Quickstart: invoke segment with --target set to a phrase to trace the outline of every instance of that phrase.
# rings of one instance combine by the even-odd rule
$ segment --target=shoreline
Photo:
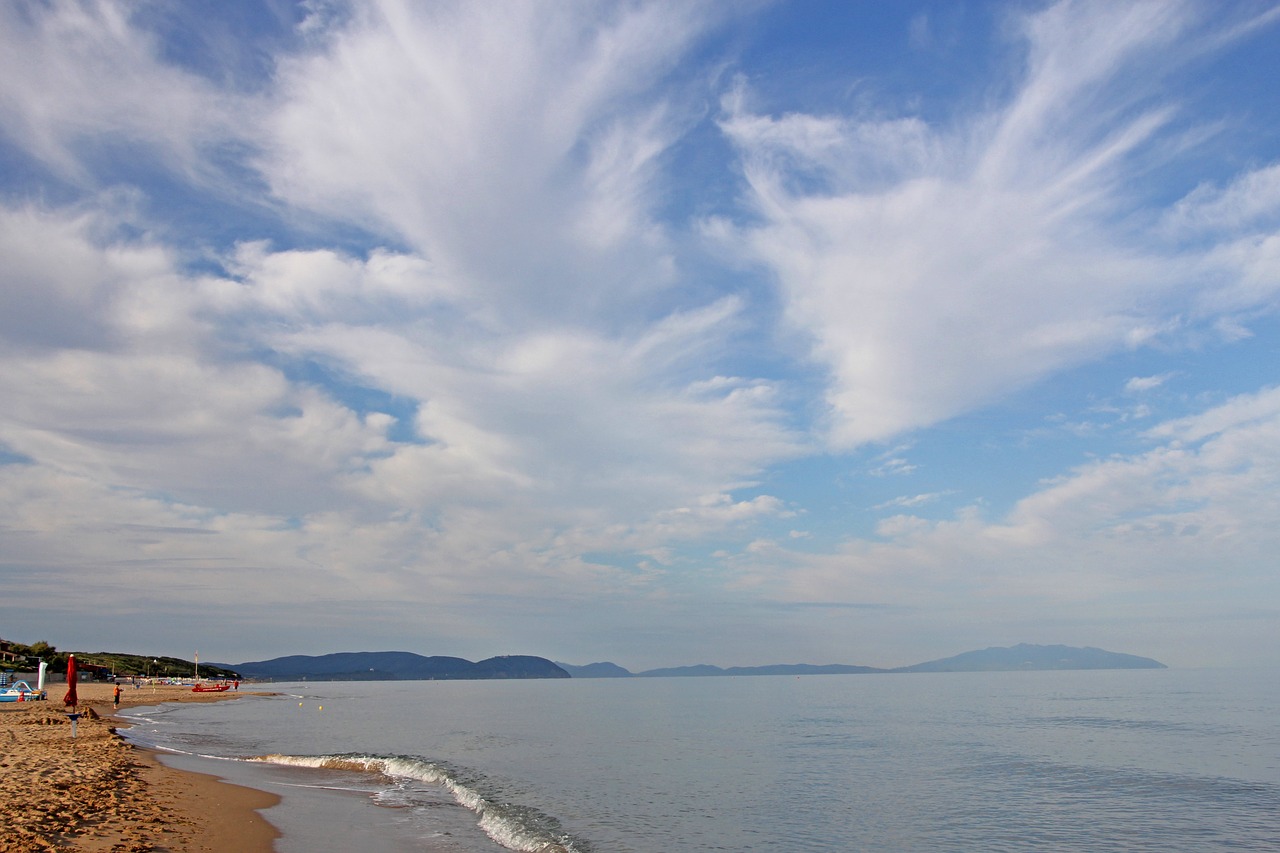
[[[128,725],[112,715],[112,684],[86,683],[78,686],[81,714],[74,739],[62,700],[64,684],[47,684],[48,701],[0,704],[0,851],[66,851],[148,853],[270,853],[280,832],[260,813],[281,801],[276,794],[227,782],[215,775],[171,767],[160,761],[156,751],[132,744],[116,732]],[[254,692],[200,695],[180,686],[149,686],[141,688],[122,687],[121,708],[180,702],[224,701]]]

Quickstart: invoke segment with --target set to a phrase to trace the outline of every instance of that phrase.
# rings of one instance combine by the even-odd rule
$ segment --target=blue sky
[[[13,3],[0,6],[0,563],[5,638],[237,662],[297,653],[389,648],[473,658],[513,652],[628,666],[795,662],[897,665],[1018,641],[1102,646],[1186,666],[1279,664],[1280,367],[1280,8],[1270,3],[341,3]]]

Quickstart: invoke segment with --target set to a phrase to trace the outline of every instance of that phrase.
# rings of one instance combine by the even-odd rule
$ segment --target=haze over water
[[[1160,670],[606,680],[274,684],[283,695],[210,705],[168,706],[149,712],[129,736],[178,750],[224,757],[274,756],[276,763],[318,764],[314,757],[340,755],[385,769],[390,775],[219,762],[211,770],[285,794],[285,803],[266,815],[286,828],[279,850],[302,849],[286,815],[290,808],[309,808],[307,824],[366,822],[381,833],[367,850],[497,851],[494,839],[516,849],[644,853],[717,850],[826,851],[1046,850],[1165,851],[1259,850],[1280,848],[1280,681],[1273,670]],[[359,788],[374,808],[316,808],[315,792],[295,785]]]

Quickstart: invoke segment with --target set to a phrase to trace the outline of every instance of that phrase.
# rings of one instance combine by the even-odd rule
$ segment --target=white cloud
[[[235,278],[181,273],[175,254],[144,239],[125,239],[104,226],[104,212],[0,208],[5,265],[0,291],[14,306],[44,305],[32,315],[57,327],[21,322],[5,328],[0,393],[9,402],[0,418],[0,449],[30,462],[0,466],[0,510],[13,537],[4,559],[41,568],[43,591],[100,565],[92,585],[104,606],[135,607],[141,588],[152,603],[237,588],[252,574],[258,604],[285,599],[294,587],[316,588],[315,600],[393,602],[427,594],[460,607],[484,585],[548,600],[614,592],[662,574],[623,572],[582,559],[584,549],[668,555],[674,545],[789,512],[769,495],[738,501],[729,494],[772,463],[800,452],[769,383],[692,369],[735,332],[743,306],[732,298],[664,317],[620,338],[582,328],[497,335],[434,266],[417,256],[379,251],[362,260],[330,250],[273,252],[265,243],[239,245],[222,261]],[[360,415],[320,382],[291,380],[282,369],[248,357],[259,351],[323,363],[340,378],[408,402],[418,444],[389,438],[397,416],[375,410]]]
[[[1235,428],[1267,423],[1280,413],[1280,389],[1263,389],[1256,394],[1241,395],[1204,413],[1164,423],[1150,430],[1147,434],[1154,439],[1172,439],[1180,443],[1194,443]]]
[[[612,315],[619,305],[670,285],[670,263],[661,228],[651,215],[654,167],[686,120],[670,99],[652,90],[707,25],[708,10],[686,4],[560,5],[554,15],[538,4],[436,6],[388,1],[359,7],[344,31],[328,34],[315,51],[281,64],[270,123],[264,127],[262,169],[275,192],[291,204],[348,221],[355,219],[408,242],[449,277],[461,277],[503,322]],[[611,293],[602,299],[601,283],[607,279]]]
[[[723,223],[714,228],[777,277],[788,321],[812,341],[811,357],[829,373],[827,400],[832,412],[831,442],[839,448],[884,439],[952,417],[1052,374],[1124,349],[1142,346],[1224,313],[1275,308],[1276,236],[1230,237],[1200,254],[1155,246],[1124,222],[1129,210],[1128,166],[1146,156],[1174,119],[1172,107],[1142,108],[1158,69],[1188,32],[1193,16],[1182,5],[1061,3],[1023,21],[1028,53],[1025,73],[1009,103],[944,128],[927,126],[919,120],[796,115],[768,116],[752,113],[742,92],[727,100],[722,127],[739,151],[758,221],[732,230]],[[1274,206],[1269,170],[1243,179],[1219,198],[1196,204],[1206,218],[1225,225],[1253,224]],[[1226,216],[1225,208],[1248,210],[1249,216]]]
[[[1125,391],[1132,394],[1137,393],[1142,393],[1162,386],[1173,376],[1172,372],[1162,374],[1143,377],[1133,377],[1128,380],[1125,385]]]
[[[909,475],[917,470],[919,466],[909,461],[904,454],[911,449],[911,444],[904,444],[876,456],[868,473],[877,477]]]
[[[352,324],[402,319],[407,311],[420,313],[432,307],[457,302],[461,297],[453,283],[440,278],[429,263],[416,256],[375,249],[366,260],[359,260],[328,249],[273,251],[266,242],[240,244],[226,266],[244,286],[240,288],[224,287],[229,302],[218,307],[222,310],[249,308],[292,323],[323,322],[339,317]]]
[[[943,607],[961,624],[1000,613],[1056,611],[1066,624],[1129,611],[1133,620],[1167,618],[1176,613],[1229,613],[1240,590],[1251,590],[1250,596],[1272,601],[1280,591],[1269,557],[1280,544],[1273,520],[1280,507],[1280,392],[1274,389],[1240,397],[1195,416],[1167,422],[1147,433],[1156,444],[1143,453],[1101,460],[1078,468],[1024,498],[1004,518],[989,520],[974,506],[948,520],[936,521],[903,514],[879,522],[876,539],[852,539],[834,554],[772,553],[768,564],[754,565],[757,582],[788,601],[881,601],[936,614]]]
[[[945,492],[933,492],[913,495],[900,496],[872,507],[873,511],[889,508],[908,508],[920,506],[937,501],[941,497],[945,496]]]
[[[238,125],[254,123],[251,103],[223,94],[206,81],[161,59],[158,41],[134,23],[139,8],[112,2],[56,2],[37,6],[19,3],[0,4],[0,131],[31,156],[70,180],[91,185],[99,180],[94,168],[111,158],[113,148],[158,161],[184,176],[202,180],[219,173],[209,156],[218,146],[236,138]]]
[[[1174,205],[1166,214],[1164,224],[1174,236],[1199,238],[1206,234],[1234,232],[1262,227],[1274,230],[1280,217],[1280,163],[1239,175],[1225,188],[1202,184]]]

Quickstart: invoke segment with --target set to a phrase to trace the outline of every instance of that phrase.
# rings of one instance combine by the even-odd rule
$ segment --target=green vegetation
[[[142,655],[112,652],[61,652],[44,640],[28,645],[14,642],[10,644],[11,651],[47,662],[51,672],[61,673],[66,671],[68,654],[75,654],[80,668],[100,667],[109,674],[130,677],[190,678],[195,674],[195,662],[173,657]],[[239,678],[238,673],[224,668],[204,664],[200,665],[200,676],[212,678]]]

